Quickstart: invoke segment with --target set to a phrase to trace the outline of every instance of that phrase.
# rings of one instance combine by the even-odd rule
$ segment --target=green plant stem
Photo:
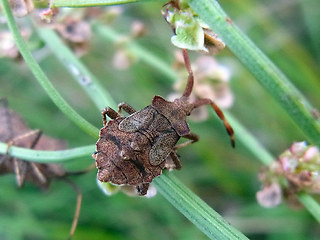
[[[111,96],[108,91],[106,91],[96,78],[87,68],[72,52],[61,40],[58,36],[53,30],[49,29],[42,28],[38,28],[37,31],[39,35],[46,44],[51,50],[52,53],[59,59],[62,64],[73,76],[77,81],[81,87],[85,90],[87,94],[93,101],[99,110],[103,109],[108,106],[116,109],[117,105]],[[59,48],[59,51],[55,50]]]
[[[252,41],[235,26],[221,8],[217,1],[211,0],[189,0],[189,3],[192,8],[199,16],[206,23],[221,37],[228,47],[251,72],[255,76],[258,81],[279,103],[287,112],[298,126],[300,127],[309,141],[316,145],[320,145],[320,126],[310,113],[314,108],[273,63],[256,47]]]
[[[48,163],[55,163],[67,161],[90,156],[94,151],[96,145],[91,145],[87,146],[79,147],[73,149],[54,151],[49,151],[33,150],[31,149],[12,146],[9,149],[8,154],[13,157],[15,157],[26,160],[35,162]],[[4,143],[0,142],[0,154],[6,154],[7,152],[8,145]]]
[[[304,192],[301,192],[297,194],[299,200],[313,216],[320,224],[320,207],[318,202],[308,194]]]
[[[211,239],[249,239],[236,229],[234,228],[216,212],[204,202],[196,195],[190,190],[183,185],[178,179],[173,176],[170,172],[169,174],[163,174],[159,177],[154,180],[160,193],[174,206],[194,224],[200,229]],[[196,212],[198,214],[193,214]]]
[[[158,57],[146,49],[137,44],[133,41],[123,41],[124,37],[108,26],[104,26],[100,24],[95,22],[92,26],[93,26],[93,31],[102,37],[114,43],[117,43],[122,42],[123,46],[129,51],[133,53],[139,57],[145,63],[161,72],[167,76],[171,81],[176,81],[177,77],[175,72],[170,65],[166,63]]]
[[[36,61],[33,57],[22,37],[17,26],[11,11],[9,4],[7,0],[1,0],[1,1],[5,15],[6,16],[9,28],[10,29],[18,48],[21,54],[29,67],[37,80],[52,100],[63,113],[72,121],[83,130],[92,136],[97,138],[99,130],[79,115],[63,98],[58,92],[49,80]]]
[[[51,2],[51,6],[55,8],[62,7],[87,7],[102,6],[106,6],[124,4],[138,2],[143,2],[160,1],[164,2],[164,0],[52,0]]]

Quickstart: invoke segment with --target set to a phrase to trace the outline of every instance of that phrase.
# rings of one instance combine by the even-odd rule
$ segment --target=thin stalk
[[[228,17],[220,6],[217,1],[211,0],[189,0],[189,3],[192,8],[199,16],[207,24],[221,37],[228,47],[251,72],[262,86],[271,94],[288,113],[297,125],[304,133],[307,139],[314,144],[320,145],[320,124],[313,117],[311,113],[314,109],[314,108],[286,77],[267,57],[255,45]]]
[[[61,40],[58,36],[53,30],[49,29],[41,28],[37,28],[37,32],[42,39],[51,50],[52,53],[59,59],[61,63],[72,75],[77,81],[80,86],[85,90],[87,94],[95,104],[99,110],[103,109],[107,106],[114,108],[116,108],[117,105],[109,93],[104,88],[99,82],[98,80],[87,68],[72,52]],[[59,48],[59,51],[55,50]]]
[[[160,193],[175,207],[184,215],[204,233],[211,239],[248,239],[246,236],[233,227],[216,212],[204,202],[196,195],[190,190],[183,185],[178,179],[173,176],[170,172],[169,174],[162,174],[161,177],[157,178],[154,180]]]
[[[68,150],[50,151],[35,150],[31,149],[18,147],[14,146],[10,146],[8,153],[10,156],[25,160],[36,162],[45,163],[56,163],[68,161],[80,158],[90,157],[90,156],[94,151],[96,145],[91,145],[69,149]],[[0,142],[0,154],[7,154],[8,144]]]
[[[51,0],[51,5],[53,8],[64,7],[87,7],[102,6],[106,6],[124,4],[138,2],[146,2],[159,1],[166,2],[163,0]]]
[[[72,121],[83,130],[93,137],[97,137],[99,130],[79,115],[63,98],[58,92],[49,80],[36,61],[29,50],[20,33],[13,16],[8,2],[7,0],[1,0],[4,12],[7,19],[8,24],[17,46],[21,54],[34,75],[36,79],[59,109]]]
[[[304,192],[301,192],[297,194],[299,200],[313,216],[320,224],[320,207],[318,202],[308,194]]]

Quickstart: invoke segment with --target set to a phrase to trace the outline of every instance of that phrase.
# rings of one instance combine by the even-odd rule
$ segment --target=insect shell
[[[179,138],[170,125],[169,121],[156,111],[151,105],[142,110],[136,112],[125,118],[118,116],[114,119],[107,122],[100,132],[100,138],[97,143],[97,152],[93,156],[96,160],[96,164],[98,168],[98,180],[104,182],[110,182],[119,185],[125,184],[135,186],[139,195],[146,195],[149,185],[155,177],[161,174],[162,170],[166,167],[166,163],[172,166],[169,154]],[[175,154],[170,154],[175,158]],[[107,111],[113,111],[108,108]]]
[[[93,155],[98,169],[97,177],[100,182],[109,182],[119,185],[125,184],[135,186],[139,195],[145,195],[152,180],[161,173],[164,168],[181,168],[181,164],[176,154],[177,149],[198,141],[197,135],[191,133],[185,118],[190,115],[193,109],[203,105],[210,104],[223,121],[228,132],[231,138],[232,145],[234,145],[234,140],[233,131],[230,125],[225,118],[221,110],[209,99],[201,99],[191,102],[189,97],[191,93],[193,85],[193,76],[188,55],[185,49],[183,52],[186,66],[189,74],[187,86],[182,96],[176,99],[172,102],[166,100],[160,96],[154,96],[152,104],[137,112],[129,105],[124,103],[120,104],[118,113],[110,108],[106,108],[102,113],[104,126],[100,131],[100,137],[96,144],[96,151]],[[182,136],[190,140],[186,142],[176,145],[178,141]],[[129,117],[124,117],[120,115],[121,109],[129,113]],[[112,119],[107,122],[106,115]]]

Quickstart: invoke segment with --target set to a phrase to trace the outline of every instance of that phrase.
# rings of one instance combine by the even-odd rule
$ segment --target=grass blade
[[[173,174],[162,174],[161,177],[157,178],[154,180],[160,193],[174,206],[194,224],[204,233],[211,239],[248,239],[247,237],[233,227],[217,213],[190,190],[183,185],[180,181],[173,176]]]

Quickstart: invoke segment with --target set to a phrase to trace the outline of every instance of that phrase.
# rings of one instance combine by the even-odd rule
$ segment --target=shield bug
[[[54,150],[63,149],[67,146],[64,141],[59,140],[43,135],[40,130],[30,130],[29,128],[17,113],[8,108],[8,104],[6,99],[0,99],[0,141],[8,144],[7,154],[0,154],[0,175],[15,173],[18,187],[22,187],[25,181],[30,182],[36,185],[42,189],[47,190],[49,187],[51,180],[55,179],[59,179],[63,180],[69,184],[77,194],[77,201],[75,215],[69,235],[71,238],[75,231],[80,212],[82,196],[81,192],[78,186],[69,179],[68,176],[87,172],[90,169],[76,172],[67,172],[61,165],[55,164],[39,163],[28,161],[14,157],[9,156],[8,152],[9,152],[11,146],[16,146],[40,150]]]
[[[181,164],[176,152],[177,149],[198,141],[198,136],[190,132],[189,126],[186,121],[186,117],[190,115],[193,109],[200,107],[200,106],[210,104],[224,124],[231,139],[232,146],[235,146],[233,129],[225,118],[223,113],[217,105],[209,99],[204,98],[191,102],[189,97],[192,91],[194,79],[187,50],[182,50],[186,67],[189,74],[186,88],[182,96],[176,99],[172,102],[166,100],[160,96],[155,96],[152,101],[152,104],[139,111],[135,111],[131,106],[125,103],[121,103],[117,112],[108,107],[102,111],[103,127],[100,131],[100,137],[96,144],[96,151],[93,155],[98,169],[97,177],[100,182],[109,182],[119,185],[123,184],[136,186],[137,191],[139,195],[145,195],[152,180],[161,173],[164,168],[181,168]],[[190,140],[177,145],[178,140],[182,137]],[[125,117],[121,116],[121,109],[131,115]],[[107,116],[112,119],[107,121]]]

